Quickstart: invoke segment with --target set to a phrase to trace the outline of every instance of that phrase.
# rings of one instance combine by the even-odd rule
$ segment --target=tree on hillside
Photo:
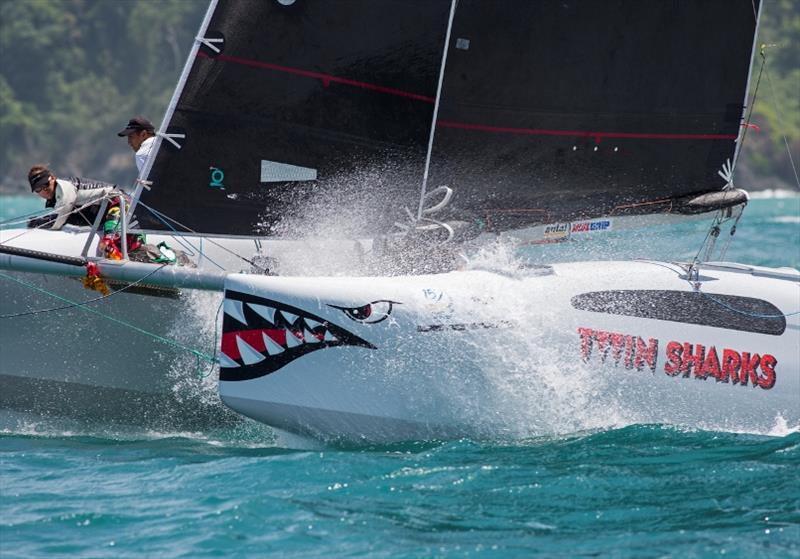
[[[751,123],[757,126],[748,130],[742,148],[739,182],[743,188],[758,187],[778,187],[800,189],[797,179],[797,174],[800,155],[800,0],[767,0],[763,6],[758,38],[751,76],[751,99],[755,96]]]
[[[156,2],[145,0],[20,0],[0,2],[0,154],[1,184],[23,184],[28,165],[37,162],[48,163],[63,174],[78,173],[125,183],[130,181],[135,169],[124,141],[114,142],[114,134],[133,114],[145,114],[156,122],[162,117],[207,4],[202,0],[163,0]]]
[[[196,31],[207,8],[207,0],[0,0],[0,190],[23,190],[27,168],[37,161],[50,164],[64,174],[76,173],[128,184],[136,173],[128,147],[113,135],[132,115],[143,114],[158,124],[163,116]],[[752,120],[761,130],[749,129],[741,153],[736,182],[743,187],[799,187],[789,154],[800,164],[800,0],[764,0],[758,43],[766,45],[764,58],[755,56],[750,93],[757,93]],[[757,92],[755,88],[763,60],[766,64]]]

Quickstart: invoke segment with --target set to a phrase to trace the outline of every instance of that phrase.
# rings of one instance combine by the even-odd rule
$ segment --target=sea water
[[[527,415],[514,416],[524,436],[451,441],[419,441],[387,446],[309,446],[299,451],[265,426],[248,421],[202,432],[154,431],[31,417],[15,417],[0,434],[0,557],[457,557],[800,557],[800,431],[778,420],[770,430],[754,433],[627,423],[610,411],[588,406],[571,430],[555,424],[526,429]],[[711,220],[632,231],[611,231],[597,242],[525,249],[522,253],[506,254],[503,248],[482,257],[501,267],[503,260],[557,261],[618,256],[689,259],[697,253]],[[750,201],[724,259],[759,265],[800,267],[800,197],[771,196]],[[1,198],[1,219],[34,211],[39,200]],[[182,383],[192,384],[195,370],[188,364]],[[727,223],[717,244],[723,249],[729,237]]]

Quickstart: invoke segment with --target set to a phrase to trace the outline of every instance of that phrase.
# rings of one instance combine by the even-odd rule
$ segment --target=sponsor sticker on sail
[[[566,222],[567,223],[558,223],[552,224],[545,226],[544,233],[544,238],[549,240],[558,239],[562,239],[567,238],[570,234],[570,223]]]
[[[572,223],[571,230],[571,234],[593,233],[609,231],[612,229],[612,219],[598,219],[596,220],[592,220],[576,222]]]

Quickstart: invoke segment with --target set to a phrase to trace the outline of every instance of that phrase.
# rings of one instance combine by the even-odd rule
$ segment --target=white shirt
[[[135,154],[135,159],[138,172],[140,177],[150,154],[155,140],[155,136],[152,136],[144,140]]]

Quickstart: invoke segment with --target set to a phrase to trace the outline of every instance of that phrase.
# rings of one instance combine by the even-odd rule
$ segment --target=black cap
[[[34,174],[30,174],[28,178],[32,193],[33,192],[47,184],[51,175],[51,171],[45,168],[40,170]]]
[[[148,119],[138,116],[129,120],[127,126],[116,135],[123,137],[142,130],[153,132],[155,131],[153,124]]]

